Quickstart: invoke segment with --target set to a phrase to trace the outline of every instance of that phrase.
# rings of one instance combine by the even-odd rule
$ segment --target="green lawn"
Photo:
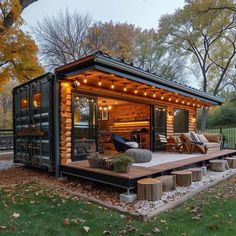
[[[98,205],[92,204],[80,199],[66,195],[63,191],[56,191],[36,183],[30,183],[10,189],[0,189],[0,235],[85,235],[165,235],[171,236],[178,235],[199,235],[203,236],[210,235],[236,235],[236,177],[233,178],[205,192],[198,195],[178,208],[163,214],[148,222],[141,222],[107,209]],[[88,233],[85,232],[86,227],[90,227]]]

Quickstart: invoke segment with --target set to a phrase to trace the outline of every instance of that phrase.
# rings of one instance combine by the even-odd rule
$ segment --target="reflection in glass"
[[[74,113],[73,122],[73,128],[74,146],[74,150],[73,161],[82,160],[86,159],[90,154],[91,153],[96,151],[95,131],[96,123],[96,101],[94,98],[83,96],[74,95],[73,102],[73,115]]]
[[[179,109],[175,109],[174,112],[174,133],[183,133],[188,132],[188,116],[189,118],[188,112],[187,110]]]

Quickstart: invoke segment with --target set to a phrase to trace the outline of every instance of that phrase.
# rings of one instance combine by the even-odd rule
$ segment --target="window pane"
[[[181,133],[188,132],[188,111],[186,110],[179,109],[175,109],[174,112],[174,133]]]

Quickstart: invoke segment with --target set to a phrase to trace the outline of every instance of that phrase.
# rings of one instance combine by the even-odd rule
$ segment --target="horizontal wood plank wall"
[[[169,106],[167,106],[167,136],[177,136],[180,134],[174,133],[174,110],[176,109],[180,109],[187,110],[189,113],[189,127],[188,125],[189,130],[187,131],[195,131],[196,127],[196,108],[187,106],[179,105],[177,104],[173,106],[172,104]],[[172,115],[169,115],[170,114]]]
[[[60,156],[61,164],[63,164],[71,162],[71,157],[72,137],[71,139],[72,131],[72,112],[71,108],[72,102],[72,84],[69,82],[61,82],[60,85]]]
[[[151,106],[147,105],[132,103],[126,103],[128,104],[124,104],[113,106],[112,108],[109,112],[109,118],[107,121],[101,120],[99,121],[101,130],[105,131],[109,131],[113,133],[115,133],[129,139],[131,138],[131,132],[136,129],[140,129],[145,128],[148,130],[147,135],[144,137],[146,138],[148,147],[150,144],[150,124],[149,126],[150,116],[150,107]],[[149,123],[145,124],[139,125],[135,124],[127,125],[122,125],[123,122],[127,123],[131,122],[135,122],[136,121],[146,121]]]

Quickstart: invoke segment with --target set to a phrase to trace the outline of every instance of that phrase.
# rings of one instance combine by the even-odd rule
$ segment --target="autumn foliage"
[[[13,0],[4,0],[0,2],[0,82],[6,82],[12,79],[17,79],[20,83],[30,79],[44,72],[38,61],[37,56],[38,49],[34,41],[30,36],[23,32],[20,28],[24,22],[20,15],[22,11],[27,5],[27,1]],[[34,1],[29,1],[28,0],[29,4]]]

